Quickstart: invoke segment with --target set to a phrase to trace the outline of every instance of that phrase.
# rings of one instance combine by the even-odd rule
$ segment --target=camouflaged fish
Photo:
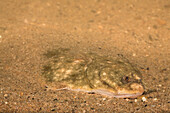
[[[47,81],[56,82],[57,84],[61,84],[65,86],[64,87],[57,90],[67,89],[65,90],[80,91],[91,93],[95,93],[108,96],[110,97],[123,98],[135,98],[143,94],[144,90],[144,88],[141,81],[141,73],[134,67],[130,64],[128,60],[122,57],[117,57],[111,58],[113,57],[102,56],[94,54],[87,54],[77,55],[79,57],[75,57],[76,55],[71,55],[69,51],[69,49],[60,49],[48,52],[47,52],[46,56],[50,58],[51,57],[52,57],[51,61],[45,67],[44,65],[43,75],[46,79]]]

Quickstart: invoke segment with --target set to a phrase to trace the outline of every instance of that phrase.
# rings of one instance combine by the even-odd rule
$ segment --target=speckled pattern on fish
[[[126,58],[120,56],[116,57],[101,56],[93,53],[86,54],[82,54],[77,56],[71,54],[69,49],[56,49],[58,50],[48,51],[45,55],[49,58],[51,58],[50,62],[46,65],[44,66],[43,75],[46,79],[46,80],[51,82],[55,82],[58,84],[63,84],[65,87],[57,90],[67,89],[68,90],[76,91],[93,92],[99,94],[105,95],[110,97],[125,98],[135,98],[143,94],[144,90],[144,88],[141,81],[141,74],[137,68],[133,67]]]

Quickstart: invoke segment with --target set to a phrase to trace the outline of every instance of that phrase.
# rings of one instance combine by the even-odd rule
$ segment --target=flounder
[[[45,55],[49,58],[51,57],[51,59],[49,63],[48,64],[44,66],[43,73],[42,75],[46,78],[47,81],[53,82],[64,85],[64,87],[62,88],[57,89],[57,90],[61,90],[65,89],[68,90],[77,91],[81,91],[91,93],[95,93],[108,96],[110,97],[123,98],[135,98],[143,94],[144,90],[141,79],[142,76],[140,72],[137,68],[133,67],[131,63],[125,58],[120,56],[117,57],[101,56],[93,53],[76,55],[72,55],[69,49],[58,49],[56,50],[47,52]]]

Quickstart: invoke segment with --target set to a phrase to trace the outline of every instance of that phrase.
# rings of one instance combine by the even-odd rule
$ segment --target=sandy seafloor
[[[87,113],[96,112],[108,112],[106,113],[115,112],[137,112],[141,113],[144,112],[149,113],[153,112],[162,113],[170,112],[170,100],[169,96],[170,92],[169,88],[170,86],[170,23],[170,0],[45,0],[0,0],[0,112],[68,112],[76,113],[81,112]],[[136,99],[126,99],[108,98],[108,97],[96,94],[90,94],[79,92],[49,90],[42,76],[42,68],[49,60],[42,55],[48,50],[52,50],[60,47],[65,48],[69,48],[75,52],[83,51],[86,52],[94,52],[98,54],[116,56],[117,54],[121,54],[128,59],[142,72],[143,79],[143,83],[145,87],[145,93]]]

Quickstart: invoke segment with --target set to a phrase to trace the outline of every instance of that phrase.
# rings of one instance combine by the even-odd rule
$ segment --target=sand
[[[0,3],[0,112],[70,112],[74,113],[83,112],[140,112],[138,113],[145,112],[170,112],[170,100],[169,96],[170,92],[169,88],[170,86],[170,31],[170,1],[166,0],[127,0],[79,0],[50,0],[46,1],[42,0],[1,0]],[[69,48],[76,53],[81,51],[113,56],[120,54],[127,58],[131,62],[142,72],[143,79],[143,83],[145,87],[145,93],[141,96],[135,99],[123,99],[111,98],[96,94],[89,94],[81,92],[76,92],[63,90],[57,91],[50,89],[42,76],[42,71],[43,65],[47,63],[49,59],[45,58],[43,54],[48,50],[52,50],[60,47],[65,48]]]

